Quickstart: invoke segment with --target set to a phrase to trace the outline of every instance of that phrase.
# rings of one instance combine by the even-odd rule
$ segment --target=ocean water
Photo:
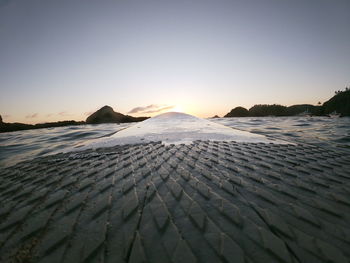
[[[28,130],[4,133],[0,133],[0,167],[5,167],[13,165],[21,161],[32,159],[36,157],[58,153],[73,148],[78,145],[87,141],[110,136],[119,131],[134,124],[132,123],[128,123],[126,124],[110,124],[88,125],[71,126],[51,128]]]
[[[268,136],[274,138],[298,143],[302,143],[316,145],[323,148],[331,148],[338,151],[343,151],[348,154],[350,153],[350,117],[337,118],[323,117],[248,117],[244,118],[225,118],[211,119],[218,123],[238,129]]]
[[[223,118],[211,119],[212,121],[238,129],[246,131],[292,142],[310,144],[319,146],[325,149],[333,149],[350,155],[350,118],[308,117],[249,117],[245,118]],[[103,137],[107,137],[136,123],[130,123],[128,124],[108,124],[90,125],[72,126],[21,131],[6,133],[0,133],[0,167],[5,167],[13,165],[18,162],[67,150],[80,144]]]

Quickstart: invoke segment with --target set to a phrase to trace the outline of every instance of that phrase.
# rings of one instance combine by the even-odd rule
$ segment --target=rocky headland
[[[36,129],[56,127],[70,126],[77,125],[91,124],[112,123],[124,123],[142,121],[149,117],[134,117],[127,115],[122,114],[114,111],[112,107],[108,106],[105,106],[100,109],[92,114],[84,121],[78,121],[70,120],[54,122],[43,123],[35,124],[13,123],[4,123],[0,114],[0,132],[9,132],[23,130]]]

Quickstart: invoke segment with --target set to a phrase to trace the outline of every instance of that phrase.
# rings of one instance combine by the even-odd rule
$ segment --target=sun
[[[174,109],[173,107],[172,110],[172,111],[176,112],[180,112],[183,113],[184,112],[183,108],[179,105],[175,105]]]

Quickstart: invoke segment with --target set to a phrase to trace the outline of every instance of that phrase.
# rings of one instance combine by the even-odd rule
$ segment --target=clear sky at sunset
[[[5,122],[18,122],[33,123],[71,119],[84,121],[88,114],[105,105],[109,105],[119,112],[136,116],[143,115],[152,116],[162,110],[180,110],[202,117],[209,117],[217,114],[222,116],[237,106],[251,107],[255,104],[276,103],[285,105],[323,102],[333,96],[335,90],[343,89],[350,84],[350,0],[192,0],[141,0],[0,0],[0,112]]]

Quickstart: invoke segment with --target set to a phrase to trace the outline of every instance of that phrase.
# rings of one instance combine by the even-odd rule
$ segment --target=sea
[[[316,145],[325,150],[331,149],[346,154],[350,154],[350,117],[337,118],[323,117],[309,117],[302,116],[298,117],[255,117],[233,118],[215,118],[210,120],[233,128],[267,136],[274,138],[296,143]],[[19,162],[32,159],[37,157],[49,155],[73,149],[77,146],[99,138],[108,137],[123,129],[128,128],[136,123],[129,123],[127,124],[109,124],[87,125],[59,127],[12,132],[4,133],[0,133],[0,168],[9,167]]]

